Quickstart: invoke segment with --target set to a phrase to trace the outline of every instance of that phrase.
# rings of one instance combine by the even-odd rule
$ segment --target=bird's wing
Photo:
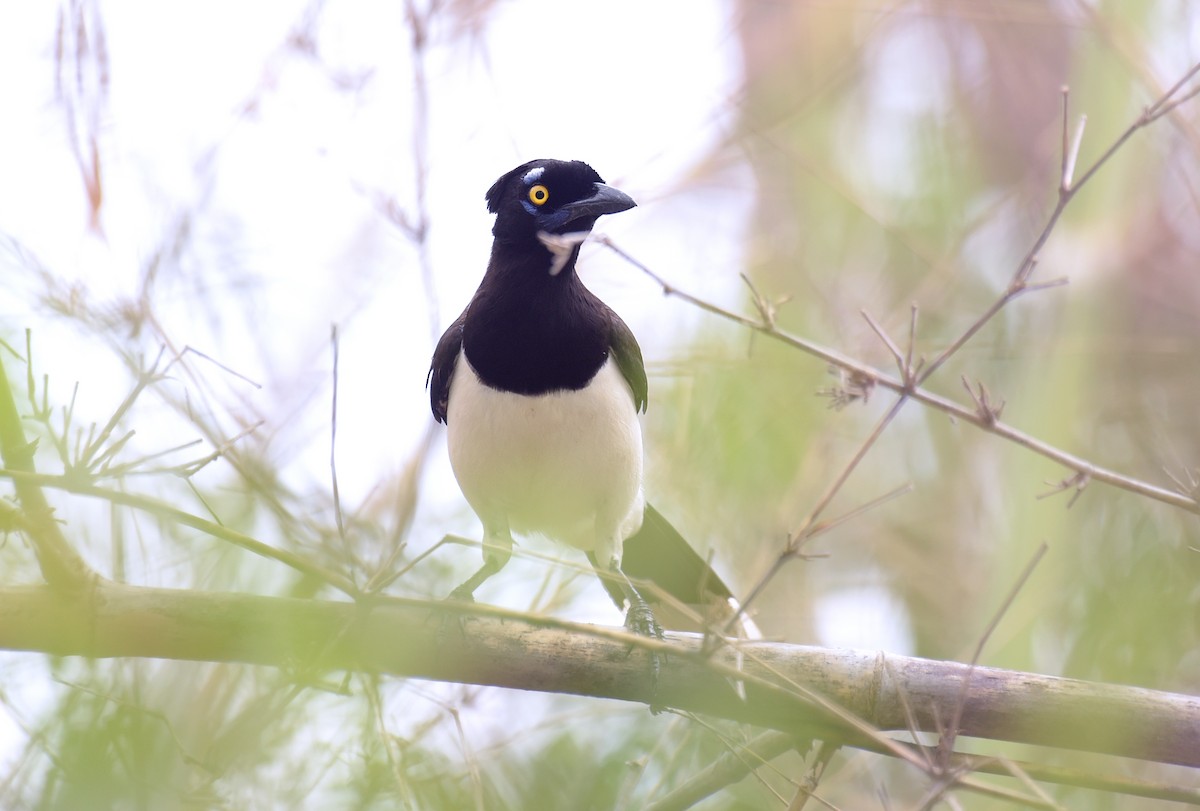
[[[436,421],[447,423],[447,415],[450,385],[459,354],[462,348],[462,335],[466,314],[466,309],[443,334],[434,351],[426,382],[430,395],[431,408]]]
[[[609,309],[608,313],[611,321],[610,342],[610,351],[620,371],[632,390],[637,411],[642,412],[646,410],[648,395],[648,383],[642,353],[633,332],[615,312]]]

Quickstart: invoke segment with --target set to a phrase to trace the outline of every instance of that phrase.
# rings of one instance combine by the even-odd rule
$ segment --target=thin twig
[[[906,379],[914,382],[925,362],[923,357],[919,357],[914,368],[913,361],[916,346],[919,311],[917,303],[913,302],[910,306],[910,320],[907,351],[906,351],[904,367],[909,370]]]
[[[237,434],[222,442],[209,453],[202,457],[166,469],[166,472],[172,472],[187,478],[193,475],[228,452],[233,445],[253,433],[265,423],[265,419],[261,419],[247,427]]]
[[[165,346],[160,348],[158,355],[148,368],[139,370],[134,386],[114,412],[96,437],[90,441],[81,454],[68,468],[68,472],[76,471],[90,473],[97,469],[102,460],[96,457],[122,418],[127,414],[143,391],[152,384],[162,379],[162,375],[157,370],[165,351]]]
[[[963,714],[967,701],[971,678],[982,654],[983,649],[1003,617],[1007,612],[1045,554],[1048,548],[1046,543],[1042,542],[1017,578],[1011,590],[994,615],[978,641],[963,679],[958,699],[955,703],[950,725],[943,735],[937,749],[941,755],[941,766],[948,769],[950,755],[953,751]]]
[[[1073,177],[1087,122],[1087,115],[1081,115],[1070,150],[1066,166],[1064,177],[1064,187],[1068,190],[1072,188]]]
[[[818,520],[851,475],[903,407],[908,398],[907,393],[901,392],[895,403],[880,419],[872,431],[863,441],[856,452],[846,464],[838,475],[820,497],[811,511],[803,520],[801,524],[793,533],[795,551],[799,551],[806,542]]]
[[[1070,188],[1070,184],[1067,155],[1069,150],[1068,143],[1069,117],[1069,95],[1070,91],[1068,85],[1063,85],[1060,90],[1062,101],[1061,140],[1060,151],[1061,157],[1060,190],[1064,190]]]
[[[819,524],[818,519],[883,432],[902,407],[907,396],[902,394],[859,447],[857,451],[826,490],[796,530],[790,534],[785,548],[754,585],[733,616],[725,623],[724,634],[731,633],[736,623],[788,561],[804,557],[803,548],[811,539],[831,526]],[[907,485],[853,511],[850,515],[857,515],[909,490]]]
[[[1129,126],[1088,169],[1075,184],[1069,182],[1074,172],[1075,161],[1080,148],[1086,119],[1082,119],[1076,133],[1075,143],[1067,150],[1066,93],[1064,93],[1063,149],[1062,168],[1058,200],[1042,229],[1017,267],[1007,288],[995,302],[933,361],[918,378],[918,384],[922,384],[1000,311],[1005,306],[1025,290],[1029,276],[1036,265],[1037,258],[1056,227],[1065,208],[1075,196],[1133,135],[1176,106],[1167,103],[1175,93],[1200,70],[1199,62]]]
[[[99,575],[91,569],[64,536],[40,483],[29,478],[38,476],[34,462],[36,443],[27,441],[3,363],[0,363],[0,456],[7,467],[19,474],[14,479],[14,489],[26,517],[26,534],[32,542],[42,575],[50,586],[76,589],[99,579]]]
[[[332,374],[331,418],[330,427],[330,455],[329,459],[333,502],[337,531],[343,546],[349,553],[347,537],[345,532],[336,464],[336,448],[338,420],[339,356],[339,341],[337,325],[333,324],[331,328]],[[348,555],[347,560],[353,560]]]
[[[1071,195],[1085,184],[1120,148],[1131,137],[1139,130],[1147,126],[1172,111],[1180,104],[1196,96],[1196,90],[1172,102],[1172,98],[1183,86],[1200,72],[1200,62],[1190,68],[1176,83],[1145,110],[1139,118],[1132,123],[1096,161],[1087,171],[1075,187],[1071,191]]]
[[[409,236],[416,246],[422,283],[424,290],[431,340],[436,342],[440,334],[439,305],[429,237],[430,217],[428,206],[428,187],[429,165],[428,145],[431,125],[429,107],[429,86],[426,63],[428,58],[430,30],[439,7],[437,2],[430,3],[420,10],[415,0],[405,0],[404,9],[408,29],[412,75],[411,89],[413,101],[413,109],[411,119],[415,223],[410,222]]]
[[[354,598],[360,597],[360,590],[350,581],[342,576],[291,552],[273,547],[235,530],[187,512],[165,502],[146,496],[96,486],[68,476],[58,476],[11,468],[0,469],[0,477],[13,480],[19,492],[24,488],[32,486],[37,488],[48,487],[83,496],[102,499],[112,504],[130,507],[188,526],[265,558],[277,561],[304,574],[310,575]]]
[[[788,811],[802,811],[808,800],[815,798],[822,806],[836,811],[836,807],[816,795],[816,790],[824,773],[833,757],[841,748],[836,742],[824,741],[821,746],[809,770],[804,782],[793,799]]]
[[[908,389],[903,381],[867,364],[812,341],[796,336],[698,298],[669,284],[649,268],[617,246],[607,237],[600,236],[598,240],[627,262],[653,279],[662,287],[664,294],[678,298],[704,311],[763,334],[820,359],[853,375],[899,394],[907,393],[910,398],[1014,443],[1076,472],[1085,473],[1094,480],[1195,513],[1200,513],[1200,502],[1188,496],[1110,470],[1042,441],[1000,421],[989,424],[972,409],[922,388]]]
[[[870,315],[866,310],[862,308],[859,312],[892,355],[896,363],[898,371],[902,378],[908,379],[908,366],[905,359],[905,355],[894,342],[886,332]]]
[[[214,365],[222,371],[260,390],[263,388],[262,384],[239,372],[209,355],[189,345],[185,345],[176,357],[168,364],[163,373],[165,375],[175,363],[180,362],[185,355],[193,354]]]

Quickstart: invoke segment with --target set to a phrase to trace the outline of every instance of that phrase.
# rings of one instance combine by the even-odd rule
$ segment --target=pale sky
[[[372,202],[388,196],[413,211],[415,79],[402,2],[335,0],[326,4],[315,25],[318,61],[285,44],[309,6],[298,1],[256,5],[220,0],[203,4],[100,4],[110,72],[108,101],[96,118],[104,174],[100,232],[90,227],[86,196],[70,146],[65,106],[56,95],[54,48],[57,8],[50,4],[21,4],[0,29],[0,275],[20,282],[0,286],[0,317],[12,337],[33,326],[38,361],[53,373],[52,396],[65,403],[78,379],[80,418],[103,421],[126,392],[129,378],[107,348],[29,306],[37,287],[18,266],[14,244],[97,303],[117,304],[134,295],[143,266],[186,216],[194,243],[180,280],[173,275],[155,292],[156,314],[173,344],[193,346],[264,386],[256,391],[200,363],[221,403],[245,399],[269,415],[277,442],[292,447],[284,477],[300,489],[328,480],[329,325],[342,329],[338,460],[342,497],[351,510],[379,480],[402,468],[431,419],[424,382],[433,340],[470,298],[487,262],[491,223],[482,195],[498,175],[535,156],[585,160],[640,203],[638,208],[600,222],[600,230],[674,283],[711,300],[738,305],[744,236],[754,197],[752,175],[738,164],[690,184],[696,166],[717,148],[734,122],[741,64],[731,8],[717,0],[615,0],[600,7],[540,0],[500,3],[476,36],[433,27],[426,56],[429,255],[439,310],[431,326],[417,252]],[[584,249],[583,279],[631,323],[651,366],[664,361],[704,318],[603,249]],[[417,525],[430,512],[464,536],[479,534],[440,450],[428,475]],[[872,624],[869,595],[858,595],[859,612],[828,611],[819,622],[829,635],[880,648],[905,629]],[[134,446],[144,453],[192,438],[173,415],[161,422],[142,414]],[[619,622],[599,588],[579,618]],[[895,617],[895,606],[880,604],[877,617]],[[437,538],[413,538],[418,549]]]
[[[195,211],[194,240],[208,247],[192,284],[157,298],[170,340],[196,347],[264,385],[318,361],[328,365],[328,324],[342,324],[343,492],[351,501],[402,460],[429,418],[423,383],[433,335],[449,323],[468,299],[485,266],[491,233],[482,193],[500,173],[535,156],[584,159],[640,202],[639,210],[601,223],[602,230],[679,282],[712,287],[704,275],[736,277],[741,234],[752,190],[744,174],[741,189],[723,190],[721,216],[703,216],[703,191],[676,193],[683,177],[719,142],[732,114],[726,103],[739,85],[737,47],[726,8],[718,2],[609,3],[602,14],[578,14],[574,5],[534,0],[499,4],[479,36],[457,35],[435,24],[426,56],[429,252],[440,311],[432,328],[413,246],[373,208],[372,198],[393,197],[403,208],[413,208],[413,73],[402,4],[352,0],[327,4],[315,27],[320,64],[283,44],[306,5],[275,3],[246,12],[245,4],[103,6],[111,95],[98,120],[103,174],[102,238],[89,228],[86,196],[69,147],[64,106],[55,100],[53,47],[56,9],[30,5],[0,30],[0,108],[10,112],[0,135],[0,233],[18,241],[57,276],[77,281],[97,300],[131,296],[142,268],[181,215]],[[664,303],[649,282],[597,249],[583,265],[586,280],[629,319],[651,356],[695,314]],[[54,357],[57,374],[80,378],[101,419],[109,405],[99,390],[115,378],[105,359],[72,348],[68,358]],[[212,297],[256,298],[241,333],[234,301],[217,337],[195,303],[197,287]],[[0,297],[0,311],[20,322],[29,298],[19,291],[13,302]],[[326,476],[326,450],[317,442],[310,475]],[[372,280],[369,293],[345,290],[347,277]],[[49,327],[39,320],[41,355],[49,361]],[[263,353],[244,351],[255,342],[267,344]],[[394,441],[378,441],[386,425]]]
[[[100,304],[133,296],[142,268],[185,213],[197,247],[186,260],[183,280],[156,289],[157,314],[173,344],[193,346],[264,386],[256,392],[210,366],[198,365],[223,404],[247,400],[268,416],[275,444],[289,448],[284,477],[300,489],[328,483],[329,324],[341,328],[338,455],[340,492],[349,509],[406,462],[431,419],[424,382],[433,340],[467,302],[485,267],[492,225],[482,195],[500,173],[535,156],[583,159],[640,203],[637,209],[602,220],[597,228],[677,285],[715,301],[742,306],[742,250],[754,195],[752,177],[736,163],[699,184],[688,180],[734,124],[741,60],[732,9],[722,2],[618,0],[596,9],[546,0],[500,3],[475,35],[433,25],[426,54],[429,255],[438,306],[437,324],[431,324],[416,250],[372,201],[386,196],[413,211],[415,79],[402,3],[356,0],[326,2],[314,26],[318,60],[286,44],[309,8],[299,1],[252,7],[226,0],[201,6],[102,5],[110,99],[98,116],[104,187],[100,235],[90,227],[84,188],[69,146],[67,115],[55,92],[55,8],[27,3],[0,30],[0,109],[8,111],[0,138],[0,238],[17,241],[58,277],[78,283]],[[65,403],[78,379],[80,415],[102,421],[125,393],[129,381],[110,351],[28,307],[31,285],[0,289],[0,315],[14,333],[33,325],[38,357],[53,374],[52,394]],[[580,262],[584,281],[621,313],[637,334],[653,372],[705,318],[599,247],[591,247]],[[427,477],[418,519],[473,537],[479,532],[439,448]],[[185,441],[175,416],[160,425],[141,414],[136,441],[144,453]],[[878,629],[828,629],[829,636],[867,644],[898,629]],[[600,619],[612,619],[598,588]],[[14,260],[0,250],[0,274]],[[418,549],[437,538],[414,538]],[[214,310],[224,325],[212,330]]]

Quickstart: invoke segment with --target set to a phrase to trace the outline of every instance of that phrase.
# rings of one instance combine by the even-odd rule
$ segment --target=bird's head
[[[522,164],[499,178],[486,193],[488,210],[497,215],[493,233],[497,241],[515,243],[538,241],[556,257],[550,272],[555,275],[565,264],[558,260],[563,251],[570,253],[590,231],[599,216],[627,210],[637,205],[628,195],[606,184],[597,172],[584,162],[541,159]]]

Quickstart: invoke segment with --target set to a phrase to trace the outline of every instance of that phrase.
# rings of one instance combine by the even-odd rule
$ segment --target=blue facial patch
[[[538,224],[543,230],[553,232],[567,223],[569,216],[569,212],[564,209],[560,209],[553,211],[548,211],[542,210],[538,213],[537,218]]]

